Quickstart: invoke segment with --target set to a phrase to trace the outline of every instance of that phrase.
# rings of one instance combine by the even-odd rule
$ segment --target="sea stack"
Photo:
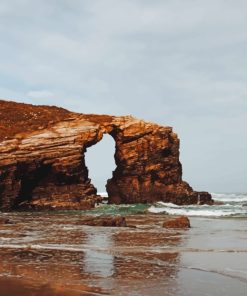
[[[5,211],[20,209],[87,209],[93,207],[100,199],[94,186],[88,176],[88,170],[85,164],[85,155],[87,148],[98,143],[106,133],[112,136],[115,141],[116,147],[115,156],[116,168],[111,179],[107,181],[106,187],[109,197],[109,203],[149,203],[157,201],[171,202],[177,204],[197,204],[212,203],[211,195],[206,192],[196,192],[182,178],[182,168],[179,158],[179,139],[170,127],[148,122],[129,116],[116,116],[74,113],[54,106],[37,106],[0,100],[0,210]]]

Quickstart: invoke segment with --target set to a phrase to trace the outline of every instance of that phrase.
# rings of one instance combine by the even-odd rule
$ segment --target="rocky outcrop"
[[[94,226],[113,227],[127,227],[127,225],[125,217],[117,215],[118,216],[96,216],[86,217],[80,220],[77,224],[81,225]]]
[[[12,222],[7,218],[1,218],[0,216],[0,225],[3,224],[12,224]]]
[[[114,138],[116,145],[115,159],[116,169],[113,173],[113,177],[108,181],[106,186],[110,203],[146,203],[160,200],[180,204],[211,203],[211,195],[206,192],[195,192],[187,183],[182,180],[182,168],[179,158],[179,139],[170,127],[163,126],[137,119],[131,116],[88,115],[73,113],[56,107],[36,106],[0,101],[0,116],[0,126],[4,128],[4,132],[0,133],[0,208],[5,211],[22,208],[47,209],[88,209],[101,199],[88,176],[88,172],[84,158],[87,148],[99,142],[105,133],[109,134]]]
[[[177,217],[164,221],[163,226],[165,228],[190,228],[190,222],[187,216],[181,216]]]

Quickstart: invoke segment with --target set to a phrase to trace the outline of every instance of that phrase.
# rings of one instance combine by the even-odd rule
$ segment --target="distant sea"
[[[100,213],[101,209],[103,213],[111,214],[125,212],[128,214],[135,213],[139,213],[142,211],[147,211],[153,213],[162,213],[172,215],[184,215],[192,217],[210,217],[214,218],[221,217],[226,217],[247,218],[247,193],[211,193],[215,203],[214,205],[195,205],[179,206],[175,204],[171,203],[158,202],[154,204],[150,205],[143,205],[139,204],[131,205],[118,205],[120,206],[112,205],[104,206],[101,208],[96,209],[96,212]],[[107,193],[101,191],[100,195],[107,198]]]
[[[236,217],[247,218],[247,193],[211,193],[215,203],[214,205],[198,205],[180,206],[170,203],[157,202],[156,204],[151,206],[148,210],[153,213],[166,213],[172,215],[179,215],[208,217]]]

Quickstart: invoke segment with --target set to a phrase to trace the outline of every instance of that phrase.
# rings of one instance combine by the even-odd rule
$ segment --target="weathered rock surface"
[[[172,218],[165,221],[164,220],[163,227],[166,228],[190,228],[190,222],[187,216],[180,216],[178,217]]]
[[[0,216],[0,225],[3,224],[12,224],[12,222],[7,218],[1,218]]]
[[[113,173],[113,177],[108,181],[106,186],[110,203],[140,203],[152,202],[160,200],[179,204],[212,203],[211,195],[206,192],[195,192],[187,183],[182,180],[182,168],[179,158],[179,140],[171,127],[163,126],[137,119],[131,116],[88,115],[74,113],[56,107],[38,106],[0,101],[0,209],[7,211],[20,208],[35,209],[88,209],[100,200],[96,190],[88,176],[88,170],[85,164],[84,155],[88,147],[93,145],[100,141],[105,133],[110,134],[116,142],[116,150],[115,155],[116,169]]]
[[[91,226],[95,226],[114,227],[127,227],[127,225],[125,217],[116,215],[118,216],[102,216],[96,217],[94,216],[85,218],[81,220],[78,224],[83,225]]]

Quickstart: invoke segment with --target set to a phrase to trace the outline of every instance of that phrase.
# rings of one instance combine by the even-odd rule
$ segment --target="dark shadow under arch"
[[[24,175],[20,176],[19,175],[20,181],[20,190],[18,195],[16,198],[15,203],[13,207],[16,209],[23,203],[27,203],[27,202],[31,201],[32,197],[33,191],[39,184],[41,182],[48,177],[51,171],[51,166],[49,165],[45,165],[38,163],[35,163],[35,162],[28,165],[24,164],[19,164],[18,168],[21,172],[24,171]]]

